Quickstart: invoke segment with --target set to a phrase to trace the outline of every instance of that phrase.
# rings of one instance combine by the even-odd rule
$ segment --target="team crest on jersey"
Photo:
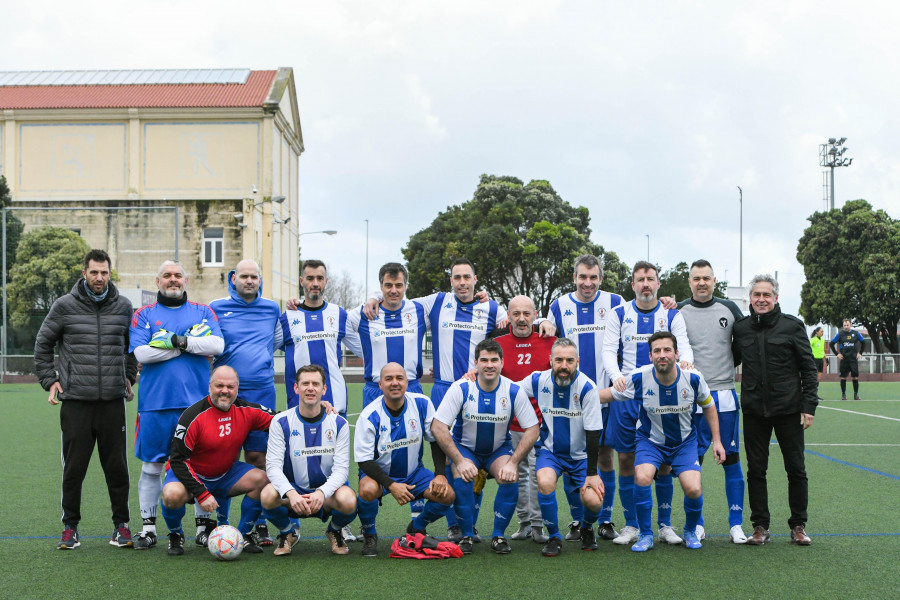
[[[570,309],[566,309],[564,316],[572,316],[573,314],[571,310]]]
[[[412,324],[412,315],[409,313],[408,312],[405,316],[405,321],[406,319],[407,324]]]
[[[501,397],[500,400],[500,404],[502,409],[504,410],[507,408],[508,404],[508,399],[505,397]]]
[[[484,310],[479,308],[474,311],[474,314],[475,318],[479,319],[483,318],[484,314]]]
[[[606,317],[606,312],[605,308],[601,307],[599,307],[597,311],[598,314],[601,319],[605,319]]]
[[[572,399],[574,404],[577,406],[579,403],[579,394],[576,392],[573,397]]]
[[[328,324],[330,327],[334,327],[334,323],[335,321],[333,316],[329,316],[328,319]]]
[[[665,327],[666,323],[664,318],[660,318],[658,321],[657,325],[660,330],[665,329]]]
[[[334,437],[334,433],[332,429],[327,429],[325,432],[325,438],[328,442],[333,441]]]
[[[688,390],[686,389],[682,389],[681,391],[681,395],[682,399],[687,399],[688,395]]]
[[[415,432],[417,428],[417,421],[414,419],[410,419],[407,424],[409,429],[411,432]]]
[[[723,317],[718,320],[719,324],[722,329],[726,329],[727,328],[728,322],[727,318]]]

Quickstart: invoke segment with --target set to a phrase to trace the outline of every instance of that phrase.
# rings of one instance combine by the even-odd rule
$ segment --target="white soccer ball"
[[[242,552],[243,538],[242,534],[235,527],[228,525],[220,525],[209,534],[207,547],[210,553],[219,560],[224,560],[228,561],[237,559]]]

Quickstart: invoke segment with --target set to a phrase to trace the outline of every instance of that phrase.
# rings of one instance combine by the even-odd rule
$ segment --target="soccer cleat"
[[[470,554],[473,552],[474,542],[472,536],[463,536],[459,541],[458,545],[463,554]]]
[[[64,550],[70,550],[80,546],[80,540],[76,529],[66,526],[62,534],[61,539],[57,546],[57,549]]]
[[[478,532],[477,527],[473,527],[473,542],[476,543],[482,543],[482,539]]]
[[[373,557],[377,556],[378,552],[377,545],[378,539],[378,535],[363,534],[364,540],[362,550],[362,556],[367,557]]]
[[[861,399],[859,395],[855,395],[854,398],[854,400],[858,401],[862,400]]]
[[[133,547],[135,550],[148,549],[157,545],[157,537],[156,533],[149,531],[141,531],[133,538]]]
[[[133,546],[132,535],[126,523],[119,523],[113,533],[109,542],[112,545],[121,548],[128,548]]]
[[[414,525],[414,521],[412,519],[408,525],[406,529],[406,533],[415,535],[420,533],[427,536],[427,531],[424,529],[416,529]]]
[[[532,537],[532,526],[527,523],[520,523],[517,531],[513,533],[510,537],[513,540],[524,540]]]
[[[747,538],[746,545],[762,545],[766,543],[770,540],[770,534],[767,528],[760,525],[756,525],[752,534]]]
[[[349,548],[344,541],[341,530],[333,530],[329,528],[326,531],[326,536],[330,543],[332,553],[338,555],[344,555],[349,553]]]
[[[536,527],[532,526],[531,532],[531,536],[534,542],[541,544],[543,544],[549,541],[549,537],[542,527]]]
[[[696,527],[695,532],[698,539],[702,541],[706,538],[706,534],[704,525],[698,524]]]
[[[618,532],[614,528],[614,524],[611,522],[605,522],[599,525],[597,534],[599,538],[610,541],[615,539],[618,535]]]
[[[558,556],[561,552],[562,546],[562,541],[560,537],[555,536],[550,538],[547,542],[542,548],[541,552],[543,556],[550,557],[554,557]]]
[[[492,538],[491,546],[491,550],[497,554],[509,554],[511,551],[511,547],[505,537],[501,536],[496,536]]]
[[[846,395],[843,395],[841,399],[842,401],[846,401],[847,399]]]
[[[683,542],[682,538],[677,535],[672,527],[668,525],[659,527],[659,541],[667,543],[673,545],[681,544]]]
[[[359,541],[357,537],[352,532],[349,524],[342,527],[342,536],[345,542],[354,542]]]
[[[195,543],[197,546],[206,548],[208,545],[208,540],[211,533],[217,526],[217,522],[212,519],[202,519],[202,523],[198,523],[198,529],[195,538]]]
[[[584,551],[594,551],[598,549],[598,546],[592,524],[586,527],[582,526],[580,534],[581,544],[581,549]]]
[[[455,543],[459,543],[462,537],[462,531],[460,525],[453,525],[448,528],[448,541]]]
[[[747,543],[748,538],[743,531],[741,525],[736,525],[731,527],[729,535],[732,543],[739,544],[743,544]]]
[[[684,545],[689,549],[700,549],[703,545],[697,536],[696,530],[692,531],[685,530],[684,535]]]
[[[291,531],[284,533],[279,533],[277,537],[277,544],[273,554],[275,556],[281,556],[290,555],[292,551],[292,547],[298,542],[299,538],[293,528]]]
[[[640,536],[640,531],[634,527],[626,525],[620,532],[618,536],[612,540],[614,544],[621,545],[633,544],[639,540]]]
[[[168,534],[169,542],[167,554],[171,556],[184,555],[184,545],[185,537],[182,532],[171,532]]]
[[[258,545],[262,547],[263,546],[273,546],[274,542],[269,533],[267,524],[257,524],[256,531],[259,542]]]
[[[646,552],[654,547],[654,543],[652,533],[647,535],[640,535],[636,543],[633,544],[631,548],[633,552]]]
[[[258,535],[255,530],[243,535],[244,539],[242,548],[242,552],[256,554],[263,553],[263,549],[260,547]]]
[[[580,521],[571,521],[568,526],[569,531],[567,533],[565,537],[565,541],[578,541],[581,539],[580,528]]]

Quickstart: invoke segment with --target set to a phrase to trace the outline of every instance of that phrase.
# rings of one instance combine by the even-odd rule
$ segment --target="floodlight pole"
[[[739,191],[739,286],[743,287],[742,262],[742,241],[743,243],[742,234],[742,190],[740,186],[736,186]]]

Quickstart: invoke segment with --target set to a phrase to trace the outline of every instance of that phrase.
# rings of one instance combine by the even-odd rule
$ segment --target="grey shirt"
[[[711,391],[734,389],[735,364],[732,350],[732,331],[734,323],[743,316],[737,305],[730,300],[714,297],[710,301],[703,303],[691,299],[680,302],[678,308],[684,319],[694,358],[693,364],[702,373]]]

